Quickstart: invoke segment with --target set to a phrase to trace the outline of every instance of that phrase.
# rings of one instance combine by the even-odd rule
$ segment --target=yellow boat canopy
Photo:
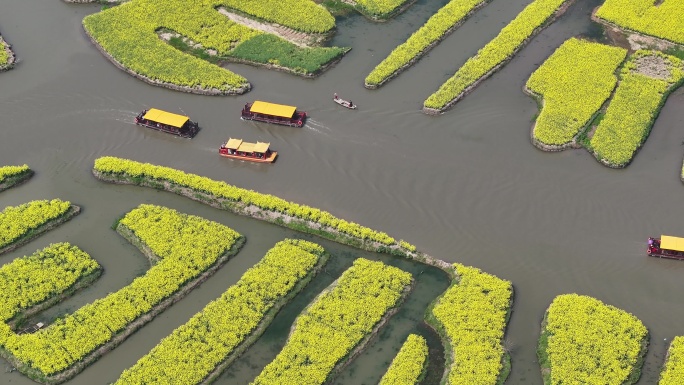
[[[145,115],[143,118],[149,120],[171,126],[175,127],[180,128],[189,120],[189,117],[167,112],[157,109],[151,108]]]
[[[660,247],[663,249],[678,251],[684,252],[684,238],[662,235],[661,238],[661,242]]]
[[[297,107],[284,105],[270,103],[261,101],[255,101],[252,105],[250,109],[251,112],[259,113],[281,117],[288,118],[292,118]]]
[[[236,139],[230,138],[223,147],[227,148],[242,152],[250,153],[254,152],[261,153],[266,153],[269,149],[270,143],[259,142],[255,143],[245,142],[240,139]]]

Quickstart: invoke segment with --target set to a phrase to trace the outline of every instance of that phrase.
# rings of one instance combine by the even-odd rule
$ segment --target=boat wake
[[[332,131],[331,127],[326,126],[323,124],[312,119],[307,119],[307,122],[305,126],[306,127],[315,131],[321,131],[318,129],[322,129],[326,131]]]

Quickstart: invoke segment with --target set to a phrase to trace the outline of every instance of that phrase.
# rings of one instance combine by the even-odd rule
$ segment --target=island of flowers
[[[78,289],[87,285],[99,277],[102,270],[99,264],[86,253],[78,248],[67,243],[57,243],[40,250],[29,256],[22,257],[0,267],[0,320],[3,324],[4,333],[10,332],[10,327],[18,321],[38,312],[71,295]],[[8,353],[5,349],[0,349],[0,353],[5,359],[9,358]]]
[[[316,74],[344,55],[350,49],[333,47],[300,47],[281,38],[237,23],[216,10],[221,7],[306,32],[330,32],[334,27],[334,19],[326,9],[310,1],[296,0],[257,2],[218,0],[191,2],[180,0],[138,0],[122,4],[88,16],[83,21],[83,26],[93,42],[115,65],[142,80],[155,85],[188,92],[215,95],[240,94],[249,90],[252,85],[244,78],[209,61],[230,60],[270,66],[307,76]],[[187,38],[197,50],[189,50],[203,58],[184,53],[163,41],[159,37],[174,34]]]
[[[327,261],[328,255],[320,245],[302,240],[287,239],[276,244],[263,259],[243,274],[242,278],[219,298],[211,302],[201,311],[163,340],[132,367],[123,372],[116,385],[139,384],[149,382],[188,385],[211,382],[236,358],[260,336],[282,306],[308,283]]]
[[[445,385],[494,385],[503,383],[510,371],[510,358],[502,344],[506,324],[509,317],[513,293],[511,283],[471,267],[453,264],[458,276],[444,294],[436,299],[426,315],[426,320],[447,342],[445,351],[446,359],[444,377],[442,381]]]
[[[578,137],[582,135],[591,121],[611,94],[617,83],[616,71],[627,55],[627,49],[571,38],[562,44],[530,77],[526,83],[525,92],[536,98],[541,106],[541,110],[532,129],[532,141],[535,146],[545,151],[555,151],[578,146]]]
[[[15,61],[15,57],[10,45],[0,36],[0,72],[10,69],[13,67]]]
[[[277,197],[233,186],[223,182],[165,167],[113,157],[100,157],[95,162],[93,173],[97,178],[110,182],[142,185],[170,191],[211,205],[215,207],[254,217],[302,231],[322,236],[336,241],[372,251],[390,251],[389,247],[393,246],[396,252],[410,252],[406,247],[412,247],[405,242],[401,247],[395,239],[383,232],[375,231],[352,222],[337,218],[328,212],[307,206],[289,202]]]
[[[0,167],[0,192],[24,182],[33,176],[34,172],[28,167],[29,166],[25,164],[20,166],[4,166]]]
[[[423,110],[427,114],[439,114],[455,104],[482,81],[488,77],[508,61],[537,33],[567,9],[572,0],[535,0],[517,15],[515,19],[502,29],[498,35],[486,45],[478,51],[476,55],[467,60],[463,66],[434,93],[425,100]]]
[[[416,62],[443,39],[456,29],[473,13],[478,9],[487,4],[488,0],[451,0],[428,20],[422,27],[415,32],[403,43],[394,49],[381,63],[377,65],[365,79],[365,88],[376,89],[398,75]]]
[[[684,377],[684,336],[679,336],[674,338],[669,347],[665,365],[660,377],[659,385],[679,385]]]
[[[573,294],[557,296],[545,313],[538,350],[539,360],[546,385],[556,385],[572,383],[611,385],[632,384],[640,378],[640,371],[648,343],[648,332],[645,326],[634,316],[624,311],[603,303],[595,298]]]
[[[51,200],[38,200],[25,203],[15,207],[10,206],[5,208],[0,214],[0,254],[15,249],[47,231],[72,218],[80,212],[80,207],[70,204],[70,202],[57,199]]]
[[[640,50],[631,55],[628,61],[622,68],[618,87],[605,112],[605,116],[598,125],[589,143],[589,147],[600,162],[607,166],[617,168],[626,167],[632,160],[638,150],[649,136],[652,127],[661,109],[670,93],[684,82],[684,62],[678,58],[658,51]]]
[[[386,265],[381,262],[359,258],[327,289],[322,292],[296,319],[285,347],[251,384],[256,385],[287,384],[310,385],[323,385],[342,366],[355,355],[386,320],[398,307],[408,292],[413,279],[410,274],[395,267]]]
[[[7,324],[0,324],[0,346],[10,362],[20,371],[38,382],[56,384],[71,378],[155,316],[180,298],[218,269],[230,256],[234,255],[243,242],[243,238],[236,232],[220,224],[165,208],[151,205],[142,205],[127,214],[118,222],[117,231],[135,245],[155,263],[145,275],[137,278],[129,285],[114,293],[87,305],[32,334],[15,334]],[[38,269],[33,273],[39,277],[43,273]]]
[[[366,17],[374,21],[387,21],[405,10],[413,4],[417,0],[350,0],[354,8],[360,13]]]
[[[380,381],[379,385],[415,385],[421,382],[424,375],[428,360],[428,347],[424,338],[415,334],[411,334],[404,343],[399,352],[393,360],[389,368]]]
[[[310,207],[289,202],[271,195],[263,194],[229,185],[223,182],[165,167],[114,157],[101,157],[95,161],[93,173],[96,178],[108,182],[145,186],[176,193],[218,208],[249,216],[367,250],[388,253],[404,257],[442,269],[458,284],[453,294],[454,299],[444,300],[443,310],[448,308],[447,304],[472,296],[479,290],[482,306],[475,308],[461,306],[463,317],[487,319],[488,333],[483,334],[489,345],[485,349],[478,345],[471,350],[483,349],[495,355],[497,360],[483,359],[488,363],[483,371],[490,372],[499,367],[501,372],[494,375],[494,384],[497,376],[504,379],[508,372],[508,361],[501,347],[508,312],[512,298],[512,288],[510,282],[504,281],[475,269],[450,264],[418,251],[416,247],[404,241],[397,241],[386,234],[339,219],[324,211]],[[449,315],[430,314],[425,315],[448,342],[452,353],[456,344],[467,346],[458,336],[448,334],[458,332],[458,326],[449,320]],[[447,362],[454,362],[453,354],[448,352]],[[446,369],[447,374],[458,366],[449,365]],[[499,309],[499,301],[505,302],[505,310]],[[461,274],[474,275],[475,278],[462,277]],[[463,362],[470,362],[464,357]],[[489,314],[483,315],[487,310]]]
[[[620,28],[655,37],[684,45],[684,7],[680,1],[626,0],[606,0],[593,15],[595,19],[611,24]]]

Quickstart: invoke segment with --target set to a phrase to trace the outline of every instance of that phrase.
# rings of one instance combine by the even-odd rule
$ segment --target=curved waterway
[[[97,156],[112,155],[169,166],[315,207],[406,240],[434,257],[477,267],[514,283],[515,300],[505,342],[512,355],[512,370],[507,385],[542,385],[535,351],[543,313],[556,295],[570,293],[590,295],[634,314],[650,329],[651,340],[640,384],[656,384],[669,340],[684,333],[684,310],[680,293],[684,291],[684,262],[645,257],[645,238],[665,234],[684,236],[684,187],[679,179],[684,148],[684,90],[678,90],[669,97],[646,143],[627,170],[612,170],[601,165],[584,150],[545,154],[530,145],[529,132],[538,106],[520,90],[531,73],[568,37],[597,32],[588,18],[596,0],[577,0],[564,16],[533,39],[512,61],[445,114],[434,118],[420,112],[423,101],[465,61],[499,32],[529,1],[525,0],[493,0],[413,67],[378,90],[365,90],[362,82],[371,69],[447,1],[419,0],[412,8],[389,23],[375,24],[357,15],[339,20],[334,44],[354,47],[339,64],[315,80],[241,65],[226,65],[249,79],[255,88],[245,95],[233,97],[197,96],[150,86],[119,71],[92,46],[80,26],[83,17],[100,9],[99,5],[71,5],[60,2],[3,1],[0,5],[0,31],[21,60],[14,70],[0,74],[0,164],[29,164],[37,173],[30,182],[0,194],[0,206],[15,205],[34,199],[61,198],[83,207],[83,212],[71,221],[0,259],[3,264],[57,241],[70,241],[101,262],[106,273],[91,287],[41,316],[48,320],[123,287],[149,267],[144,257],[110,228],[115,219],[143,202],[163,205],[224,223],[247,236],[245,248],[213,277],[66,384],[108,384],[177,327],[227,289],[278,240],[301,234],[223,212],[172,194],[129,186],[116,186],[96,181],[89,172]],[[374,384],[407,334],[419,330],[425,302],[443,283],[418,284],[405,310],[396,315],[367,351],[342,372],[335,384]],[[302,296],[289,305],[261,341],[220,379],[219,383],[248,384],[283,343],[286,325],[328,277],[323,273]],[[239,112],[244,103],[256,99],[296,105],[312,117],[302,129],[240,121]],[[132,125],[135,114],[149,106],[186,114],[201,124],[203,130],[190,141]],[[274,165],[257,165],[218,157],[217,148],[229,137],[270,142],[280,155]],[[335,253],[330,269],[339,269],[364,252],[315,239]],[[17,372],[7,373],[1,362],[0,383],[26,385],[34,382]],[[330,100],[334,92],[360,106],[356,111],[345,110]]]

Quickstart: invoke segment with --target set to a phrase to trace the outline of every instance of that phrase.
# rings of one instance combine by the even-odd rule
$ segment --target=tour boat
[[[190,120],[189,117],[168,112],[153,108],[142,111],[135,119],[136,124],[171,134],[186,138],[191,138],[195,136],[199,130],[199,127],[197,123]]]
[[[302,111],[298,111],[295,106],[282,105],[260,101],[256,101],[252,103],[246,103],[241,112],[241,119],[246,120],[252,120],[270,123],[293,126],[302,127],[307,117],[307,113]]]
[[[647,255],[655,257],[675,259],[684,259],[684,238],[662,235],[661,238],[657,238],[649,237],[648,240]]]
[[[354,105],[351,100],[346,100],[339,98],[337,94],[335,92],[333,99],[336,103],[346,108],[351,109],[357,109],[357,105]]]
[[[234,159],[238,159],[261,163],[273,163],[277,155],[277,152],[270,149],[270,143],[257,142],[257,143],[244,142],[243,140],[231,138],[221,146],[218,153],[222,156]]]

